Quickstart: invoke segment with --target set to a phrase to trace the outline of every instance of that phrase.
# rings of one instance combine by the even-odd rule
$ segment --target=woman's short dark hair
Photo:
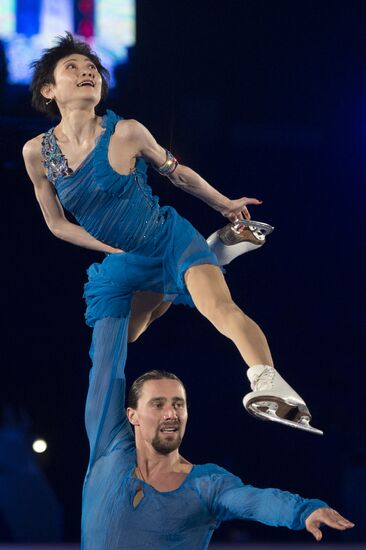
[[[146,381],[151,380],[156,380],[169,379],[174,380],[180,383],[186,393],[185,387],[182,381],[174,374],[167,371],[161,370],[152,370],[142,375],[134,381],[130,389],[127,400],[127,406],[133,409],[137,409],[138,401],[141,396],[143,386]]]
[[[44,113],[51,118],[61,115],[55,101],[53,101],[46,106],[46,99],[42,96],[41,91],[44,85],[49,84],[55,84],[54,75],[55,68],[59,60],[72,54],[79,54],[88,57],[95,65],[102,78],[101,101],[105,98],[108,92],[110,75],[108,70],[103,66],[99,57],[93,52],[88,44],[74,38],[70,32],[66,32],[65,36],[57,37],[55,46],[44,50],[42,57],[38,60],[31,63],[31,67],[34,71],[30,87],[32,94],[32,104],[35,109]]]

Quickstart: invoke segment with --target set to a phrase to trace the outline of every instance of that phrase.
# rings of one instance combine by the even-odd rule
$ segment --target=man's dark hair
[[[170,379],[179,382],[182,386],[186,393],[185,387],[182,381],[174,374],[167,371],[161,370],[152,370],[146,373],[145,373],[135,380],[132,385],[129,392],[127,400],[127,406],[133,409],[137,409],[138,400],[141,396],[143,386],[146,381],[151,380],[155,380]]]
[[[88,57],[95,65],[102,78],[101,101],[105,98],[108,92],[110,75],[108,70],[103,66],[99,57],[93,52],[88,44],[74,38],[70,32],[66,32],[65,36],[61,36],[57,37],[55,46],[44,50],[41,58],[30,65],[34,72],[30,87],[32,94],[32,105],[35,109],[44,113],[51,118],[61,115],[55,101],[53,101],[46,106],[46,99],[42,96],[41,91],[42,87],[47,84],[55,84],[54,75],[55,68],[58,62],[63,58],[73,54],[79,54]]]

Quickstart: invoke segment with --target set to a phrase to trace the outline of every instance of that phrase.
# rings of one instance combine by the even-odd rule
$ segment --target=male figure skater
[[[162,371],[151,371],[138,378],[131,387],[125,412],[125,383],[124,366],[126,362],[131,296],[123,293],[123,286],[111,285],[101,267],[96,264],[89,270],[90,280],[85,289],[87,304],[87,323],[94,326],[91,354],[93,363],[86,407],[86,424],[90,445],[90,460],[83,491],[82,550],[202,550],[207,548],[213,531],[225,520],[242,518],[259,521],[272,526],[286,526],[292,529],[307,529],[318,541],[323,537],[319,527],[323,524],[339,530],[349,529],[353,524],[320,500],[308,500],[294,494],[276,489],[259,489],[245,484],[237,477],[215,464],[194,465],[180,454],[179,447],[185,432],[187,417],[186,393],[182,382],[173,374]]]

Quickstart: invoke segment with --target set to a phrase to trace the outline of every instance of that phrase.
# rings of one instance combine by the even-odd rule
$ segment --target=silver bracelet
[[[169,150],[165,149],[166,153],[166,159],[164,163],[160,166],[153,165],[153,168],[161,175],[166,176],[171,174],[174,172],[178,165],[178,161],[177,160]]]

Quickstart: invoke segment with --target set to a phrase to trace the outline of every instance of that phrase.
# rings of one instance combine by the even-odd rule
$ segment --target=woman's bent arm
[[[214,209],[218,211],[224,216],[234,221],[238,218],[250,218],[249,212],[246,205],[260,205],[261,201],[254,198],[243,197],[235,200],[231,200],[217,190],[192,169],[186,166],[179,165],[168,177],[173,184],[188,193],[200,199]],[[158,167],[164,164],[166,157],[166,151],[156,141],[149,131],[141,124],[134,120],[129,120],[123,127],[124,132],[135,145],[135,149],[138,156],[141,156]]]
[[[110,246],[94,238],[85,230],[81,227],[68,221],[65,216],[62,206],[51,183],[47,180],[42,164],[39,136],[27,142],[23,148],[23,155],[27,172],[33,184],[36,197],[47,225],[50,230],[56,237],[78,246],[106,253],[113,253],[122,251]]]

